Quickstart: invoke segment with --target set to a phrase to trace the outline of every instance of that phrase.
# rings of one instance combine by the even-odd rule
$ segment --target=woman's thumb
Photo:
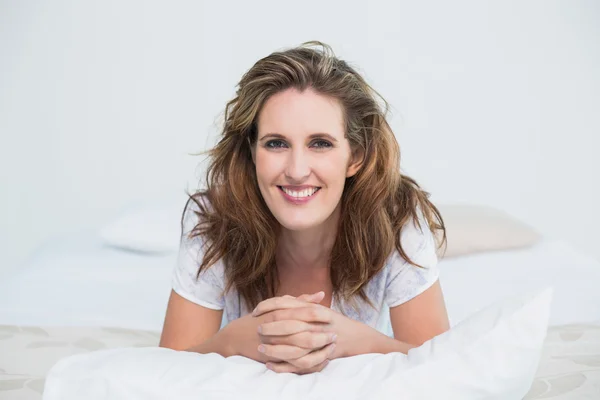
[[[320,303],[323,299],[325,294],[322,290],[318,292],[313,294],[305,294],[298,297],[299,300],[316,303]]]

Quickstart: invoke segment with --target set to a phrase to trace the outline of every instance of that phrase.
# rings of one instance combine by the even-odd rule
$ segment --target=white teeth
[[[312,196],[312,195],[319,189],[315,187],[310,189],[305,189],[301,191],[296,191],[287,189],[284,187],[282,187],[282,190],[289,195],[293,197],[299,198],[303,198]]]

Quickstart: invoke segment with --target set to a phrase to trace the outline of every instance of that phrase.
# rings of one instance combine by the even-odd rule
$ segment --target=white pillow
[[[100,229],[99,235],[103,242],[110,246],[143,253],[172,253],[177,251],[179,247],[181,234],[181,220],[185,200],[181,201],[169,201],[141,204],[127,209],[114,219]]]
[[[410,351],[408,356],[398,353],[384,355],[370,354],[334,360],[320,373],[299,376],[292,374],[278,374],[266,369],[263,364],[240,356],[224,358],[217,354],[204,355],[161,348],[125,348],[99,351],[65,358],[53,366],[46,378],[44,400],[117,399],[283,399],[341,398],[346,399],[488,399],[521,400],[529,390],[539,363],[540,355],[547,327],[553,289],[549,288],[535,294],[515,297],[481,311],[445,333]]]

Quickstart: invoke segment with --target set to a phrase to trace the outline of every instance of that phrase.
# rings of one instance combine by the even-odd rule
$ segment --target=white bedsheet
[[[69,236],[51,241],[42,248],[19,270],[0,284],[0,324],[62,326],[113,326],[137,329],[160,330],[162,326],[170,289],[171,272],[176,259],[175,255],[151,256],[115,249],[104,245],[96,235],[88,233]]]
[[[115,249],[104,245],[95,234],[84,233],[51,240],[33,256],[26,265],[0,284],[0,324],[58,326],[112,326],[135,329],[161,330],[170,289],[172,269],[176,261],[176,254],[161,256],[151,256]],[[600,263],[578,252],[565,242],[558,240],[544,240],[530,249],[481,254],[441,260],[441,281],[452,325],[485,306],[509,295],[551,285],[555,288],[550,325],[600,322]]]
[[[550,286],[554,288],[550,325],[553,326],[576,323],[600,323],[600,262],[575,250],[572,246],[561,240],[543,240],[535,246],[528,249],[491,253],[484,253],[457,258],[453,258],[441,261],[440,278],[452,324],[462,320],[485,304],[496,302],[504,296],[517,294],[535,288]]]

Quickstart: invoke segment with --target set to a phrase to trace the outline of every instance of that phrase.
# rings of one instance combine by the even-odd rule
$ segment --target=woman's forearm
[[[379,332],[377,332],[381,337],[376,339],[374,343],[372,344],[371,353],[376,353],[385,354],[397,352],[407,354],[409,350],[417,346],[415,346],[395,339]]]
[[[258,347],[260,343],[257,327],[260,323],[260,319],[254,318],[250,314],[230,322],[220,330],[212,337],[206,341],[187,350],[203,354],[212,353],[218,353],[224,357],[237,356],[243,356],[264,363],[267,358],[262,354],[258,352]]]
[[[385,354],[399,352],[406,354],[412,348],[417,346],[400,341],[388,336],[369,326],[360,322],[355,321],[357,325],[352,330],[352,334],[346,344],[346,348],[341,357],[345,357],[372,353]]]
[[[229,340],[229,336],[228,332],[225,328],[220,330],[214,335],[210,338],[202,343],[185,350],[189,352],[194,352],[202,354],[217,353],[224,357],[235,355],[235,352],[231,345],[231,341]]]

